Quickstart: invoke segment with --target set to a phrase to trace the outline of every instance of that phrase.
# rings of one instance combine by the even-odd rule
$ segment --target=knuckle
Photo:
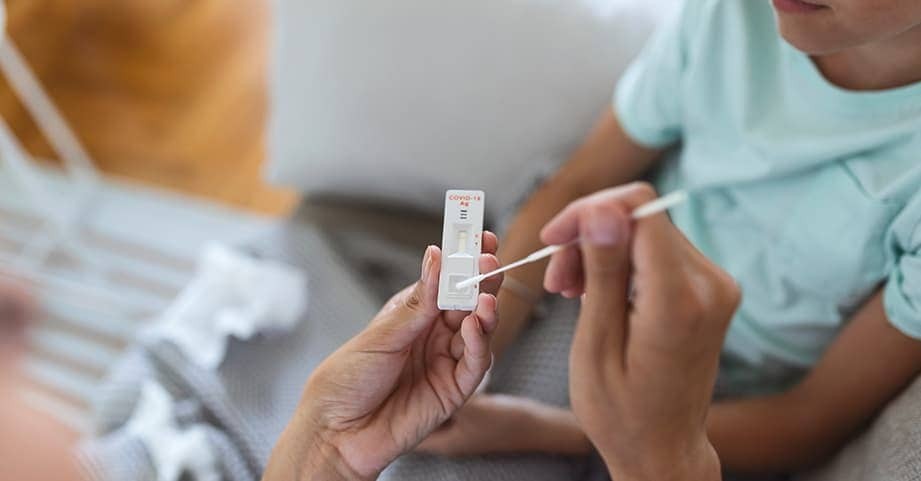
[[[644,202],[651,201],[658,197],[658,194],[655,188],[651,183],[644,181],[635,181],[627,186],[628,191],[637,201]]]
[[[421,309],[423,305],[423,300],[420,291],[420,285],[418,284],[415,288],[407,292],[403,298],[403,304],[407,309],[415,311]]]
[[[698,315],[728,323],[741,302],[742,292],[736,281],[726,272],[714,265],[707,274],[706,278],[707,282],[703,283],[705,287],[699,288],[697,297],[701,306],[701,310]]]
[[[728,275],[724,275],[719,297],[722,302],[721,307],[727,312],[727,317],[731,317],[733,313],[737,310],[741,303],[742,299],[742,290],[736,281]]]
[[[725,272],[721,272],[721,293],[723,298],[731,305],[737,305],[741,300],[741,296],[742,294],[741,289],[737,282]]]
[[[584,224],[591,221],[600,217],[623,216],[625,212],[622,199],[614,197],[601,198],[597,201],[586,204],[583,210],[582,220]]]

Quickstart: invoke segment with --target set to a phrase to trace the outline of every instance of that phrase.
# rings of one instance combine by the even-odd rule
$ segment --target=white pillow
[[[276,0],[271,99],[269,180],[311,194],[335,194],[401,204],[436,212],[442,209],[443,191],[448,188],[485,189],[488,209],[492,216],[509,208],[541,172],[564,161],[589,130],[599,114],[608,107],[616,79],[643,43],[657,20],[679,0],[475,0],[453,1],[411,0]]]

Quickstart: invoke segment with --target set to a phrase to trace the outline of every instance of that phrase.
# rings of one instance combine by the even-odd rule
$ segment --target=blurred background
[[[275,215],[287,212],[296,200],[294,193],[267,186],[259,172],[265,155],[265,133],[270,5],[269,0],[218,1],[212,0],[7,0],[8,32],[102,172],[207,198],[242,209]],[[13,96],[5,79],[0,79],[0,113],[31,154],[42,160],[56,157],[20,102]]]
[[[27,290],[38,308],[24,363],[27,402],[61,420],[73,436],[87,433],[90,400],[103,375],[144,324],[155,318],[193,277],[198,253],[204,243],[215,241],[233,243],[257,237],[294,208],[298,195],[267,184],[260,173],[265,159],[270,8],[267,0],[222,1],[218,0],[7,0],[7,34],[11,43],[3,47],[5,58],[16,48],[26,66],[15,75],[33,75],[87,153],[94,172],[63,176],[61,156],[10,83],[10,74],[0,76],[0,114],[19,146],[5,145],[0,165],[0,282]]]

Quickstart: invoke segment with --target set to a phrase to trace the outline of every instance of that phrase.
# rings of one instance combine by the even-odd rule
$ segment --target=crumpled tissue
[[[303,272],[281,263],[253,258],[220,244],[211,244],[204,249],[199,259],[196,275],[145,335],[169,340],[182,350],[188,359],[201,367],[209,370],[217,368],[225,358],[229,336],[248,341],[257,334],[283,334],[293,329],[305,310],[308,302],[307,279]]]

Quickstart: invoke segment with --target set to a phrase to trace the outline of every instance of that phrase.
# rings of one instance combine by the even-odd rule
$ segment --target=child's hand
[[[435,431],[417,447],[418,451],[454,457],[508,453],[541,452],[552,454],[581,454],[590,452],[591,445],[578,426],[574,416],[570,411],[541,404],[526,398],[502,395],[481,395],[473,398],[448,421]]]
[[[529,436],[523,436],[530,417],[527,409],[517,402],[516,397],[480,395],[473,398],[460,410],[418,446],[417,450],[430,453],[456,457],[478,455],[503,452],[513,452],[522,450]]]

